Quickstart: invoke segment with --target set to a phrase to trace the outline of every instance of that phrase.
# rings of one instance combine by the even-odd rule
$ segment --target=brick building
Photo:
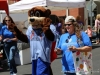
[[[87,6],[89,2],[90,2],[90,5],[88,6],[91,6],[91,2],[90,1],[93,1],[92,2],[92,8],[94,8],[92,11],[92,12],[90,12],[90,8],[91,9],[90,7],[88,12],[88,10],[85,6],[84,8],[78,8],[68,9],[67,13],[66,10],[52,11],[52,14],[56,14],[57,16],[66,17],[66,14],[71,15],[75,17],[79,15],[82,17],[82,21],[83,21],[85,25],[90,25],[93,26],[94,26],[95,20],[97,14],[100,14],[100,7],[99,9],[100,5],[100,0],[86,0],[86,6]],[[93,13],[92,20],[93,21],[91,21],[91,13],[92,13]],[[91,24],[93,25],[91,25],[90,21],[91,22],[93,23]],[[95,7],[95,5],[96,5],[96,6]]]
[[[58,16],[62,17],[66,17],[67,15],[65,14],[71,15],[75,17],[78,17],[76,16],[81,15],[82,19],[83,22],[84,20],[84,8],[74,8],[72,9],[68,9],[68,13],[67,11],[66,13],[67,10],[62,10],[56,11],[52,11],[52,14],[56,14]]]

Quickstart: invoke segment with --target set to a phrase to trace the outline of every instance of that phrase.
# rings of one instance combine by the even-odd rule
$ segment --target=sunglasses
[[[10,20],[4,20],[7,22],[8,21],[12,21]]]
[[[65,26],[69,26],[73,24],[64,24]]]

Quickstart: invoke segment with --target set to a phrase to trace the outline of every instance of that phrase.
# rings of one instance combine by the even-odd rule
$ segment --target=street
[[[92,48],[93,58],[93,75],[100,75],[100,44],[98,45],[93,44],[93,50]],[[61,72],[61,66],[60,62],[61,58],[61,55],[58,55],[58,58],[54,61],[53,62],[51,65],[52,66],[53,74],[56,75],[63,75]],[[18,71],[17,75],[31,75],[31,64],[25,64],[27,65],[17,66]],[[0,72],[0,75],[9,75],[9,71],[3,71],[5,72]]]

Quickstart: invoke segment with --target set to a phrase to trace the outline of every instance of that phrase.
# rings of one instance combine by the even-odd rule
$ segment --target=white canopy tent
[[[22,0],[18,2],[13,4],[9,5],[9,11],[12,12],[16,13],[14,12],[18,13],[17,12],[19,13],[20,12],[26,12],[33,7],[38,6],[43,6],[48,8],[52,10],[59,10],[73,8],[78,8],[85,7],[85,0]]]

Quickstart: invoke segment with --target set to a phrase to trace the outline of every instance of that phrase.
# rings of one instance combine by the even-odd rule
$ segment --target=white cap
[[[65,23],[68,22],[69,19],[74,19],[76,21],[75,17],[71,16],[67,16],[65,19]]]

